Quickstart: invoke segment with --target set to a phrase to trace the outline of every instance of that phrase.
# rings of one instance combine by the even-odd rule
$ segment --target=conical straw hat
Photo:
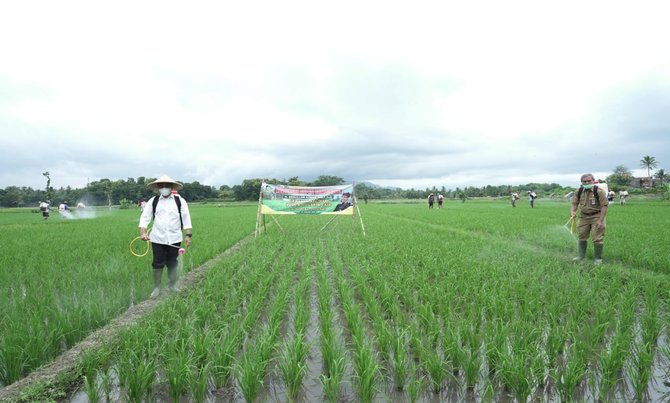
[[[168,176],[167,175],[163,175],[159,177],[159,178],[152,182],[147,185],[148,186],[153,189],[157,189],[157,184],[162,183],[167,183],[172,184],[172,189],[178,190],[182,189],[183,185],[181,183],[177,182]]]

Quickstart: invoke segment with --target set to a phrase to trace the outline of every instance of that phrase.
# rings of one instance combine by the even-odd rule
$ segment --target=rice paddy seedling
[[[574,393],[577,387],[583,379],[586,372],[586,367],[584,357],[581,357],[578,352],[577,354],[578,348],[572,345],[570,349],[572,353],[564,364],[555,368],[552,376],[559,394],[561,401],[572,401]]]
[[[481,369],[482,361],[478,353],[479,347],[475,350],[470,347],[466,347],[463,351],[465,352],[464,362],[465,361],[464,371],[466,383],[466,387],[471,390],[474,389],[481,373]]]
[[[113,368],[107,368],[101,373],[99,373],[100,387],[105,397],[105,401],[110,402],[111,400],[112,390],[114,379],[115,373]]]
[[[211,369],[214,383],[217,388],[221,388],[228,380],[230,376],[234,360],[234,354],[238,349],[243,339],[243,334],[239,327],[227,333],[224,333],[215,347],[211,357]]]
[[[88,376],[84,375],[84,386],[88,401],[88,402],[92,403],[96,403],[101,401],[102,395],[102,391],[100,385],[97,381],[96,376]]]
[[[287,388],[289,398],[295,399],[297,396],[306,373],[306,366],[304,360],[307,354],[308,350],[302,334],[297,334],[292,341],[286,343],[282,349],[279,359],[279,367],[282,378]]]
[[[419,397],[422,393],[424,389],[426,384],[425,379],[418,369],[414,364],[411,364],[409,370],[409,380],[407,388],[407,395],[408,399],[411,403],[418,401]]]
[[[394,383],[397,390],[402,391],[405,387],[408,375],[408,356],[405,344],[405,341],[407,337],[407,332],[403,329],[397,328],[393,340],[393,353],[392,370]]]
[[[208,387],[209,371],[209,362],[203,366],[192,366],[190,372],[188,379],[189,385],[190,385],[191,395],[196,403],[200,403],[205,402]]]
[[[126,396],[129,402],[142,402],[145,398],[149,397],[156,375],[156,369],[154,361],[152,359],[145,357],[141,354],[133,354],[122,359],[123,364],[122,369],[123,374],[122,379],[125,379]]]
[[[257,352],[249,351],[243,355],[241,359],[237,364],[236,370],[237,374],[237,382],[239,387],[246,402],[250,403],[255,400],[263,384],[264,372],[266,364]]]
[[[370,346],[364,345],[356,347],[354,353],[353,366],[357,395],[362,402],[372,402],[377,391],[376,384],[380,368],[378,364],[375,356]]]
[[[636,401],[643,401],[647,391],[652,371],[653,355],[654,347],[650,344],[643,344],[638,346],[634,357],[630,361],[626,369],[629,379],[633,387],[633,393]]]
[[[600,377],[599,390],[599,395],[602,401],[606,401],[609,393],[614,384],[620,379],[620,372],[623,367],[626,355],[622,348],[622,338],[620,334],[615,335],[610,344],[609,349],[604,349],[599,356]]]
[[[325,396],[329,402],[337,402],[339,398],[342,381],[345,371],[345,367],[346,363],[344,355],[342,354],[332,361],[329,365],[330,371],[326,374],[321,374],[321,381],[323,385]]]
[[[189,352],[187,343],[182,340],[178,340],[171,343],[167,348],[167,356],[164,363],[165,374],[169,388],[169,394],[173,401],[179,401],[180,397],[187,391],[189,377],[191,364],[191,357]]]
[[[425,372],[428,374],[431,390],[435,393],[439,393],[443,388],[447,375],[442,358],[438,355],[436,351],[426,350],[422,354],[422,361],[424,365]]]

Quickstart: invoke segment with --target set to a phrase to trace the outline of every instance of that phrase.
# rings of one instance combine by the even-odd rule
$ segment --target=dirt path
[[[149,313],[167,297],[167,293],[162,293],[158,298],[148,299],[131,307],[120,316],[110,321],[110,323],[94,332],[86,338],[58,357],[52,363],[33,372],[24,378],[12,384],[0,389],[0,401],[15,401],[19,399],[21,391],[25,388],[39,384],[54,382],[61,373],[73,370],[79,359],[81,353],[88,349],[100,347],[103,342],[115,338],[120,331],[136,323],[142,318]],[[207,271],[225,257],[238,250],[247,242],[253,238],[253,234],[238,242],[222,253],[186,274],[179,281],[178,285],[183,292],[196,285],[202,278]]]

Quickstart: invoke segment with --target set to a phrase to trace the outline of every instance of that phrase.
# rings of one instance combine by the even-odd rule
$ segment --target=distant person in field
[[[43,202],[40,202],[39,207],[42,214],[43,219],[46,220],[50,217],[49,216],[51,208],[50,200],[47,200]]]
[[[341,202],[335,207],[334,211],[342,211],[352,206],[351,200],[350,202],[351,193],[347,192],[344,192],[341,197]]]
[[[150,198],[141,214],[139,225],[141,239],[151,241],[153,259],[152,263],[154,288],[151,294],[152,299],[160,295],[163,270],[167,265],[170,291],[179,291],[176,286],[177,278],[177,260],[179,249],[183,240],[187,247],[191,245],[192,239],[192,227],[189,209],[185,200],[178,195],[173,194],[173,190],[181,189],[183,185],[175,181],[166,175],[164,175],[147,185],[153,190],[160,194]],[[148,235],[147,229],[153,219],[153,227]]]
[[[607,195],[607,199],[609,204],[612,204],[615,196],[615,192],[613,190],[609,190],[609,191]]]
[[[518,193],[514,192],[511,195],[511,201],[512,207],[515,207],[516,201],[519,200],[520,197],[519,197]]]
[[[529,200],[531,208],[534,208],[534,201],[537,197],[537,195],[533,190],[529,190],[528,193]]]
[[[433,193],[430,193],[428,197],[428,203],[429,209],[432,209],[434,207],[434,203],[435,197]]]
[[[582,261],[585,257],[589,235],[594,245],[595,264],[602,264],[603,245],[606,226],[605,218],[607,213],[608,204],[606,191],[596,185],[592,174],[588,173],[581,176],[581,186],[574,193],[571,202],[571,217],[575,217],[579,210],[578,237],[578,256],[573,259],[575,261]]]
[[[441,209],[442,209],[443,205],[444,196],[440,193],[439,192],[437,197],[438,203],[438,208]]]
[[[626,200],[628,196],[628,193],[626,189],[619,191],[620,205],[622,205],[622,206],[626,204]]]

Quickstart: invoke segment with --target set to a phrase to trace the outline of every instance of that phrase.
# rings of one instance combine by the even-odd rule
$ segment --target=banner
[[[354,215],[353,200],[353,185],[348,185],[317,187],[312,187],[277,185],[262,183],[261,188],[261,214],[303,214],[338,215]]]

